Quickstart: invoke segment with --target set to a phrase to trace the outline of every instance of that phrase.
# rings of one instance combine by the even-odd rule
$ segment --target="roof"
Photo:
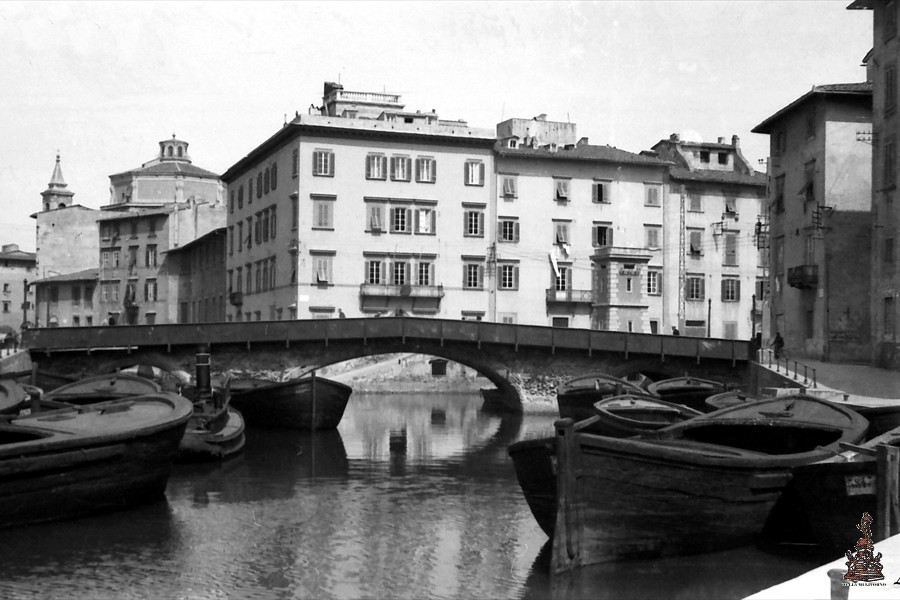
[[[732,171],[704,170],[696,170],[692,171],[686,168],[672,167],[670,170],[670,176],[672,180],[711,183],[722,183],[755,186],[765,188],[767,182],[767,178],[766,174],[758,172],[751,174],[745,174]]]
[[[376,120],[315,115],[301,115],[284,125],[274,134],[233,165],[222,174],[221,179],[227,183],[234,180],[272,150],[304,133],[342,135],[351,138],[373,137],[372,136],[413,139],[417,141],[432,143],[465,143],[478,146],[493,145],[496,137],[492,129],[472,128],[462,122],[442,122],[429,124],[416,123],[410,124]]]
[[[586,144],[578,145],[570,149],[561,148],[555,151],[547,149],[526,147],[512,148],[503,147],[499,141],[494,148],[500,157],[531,157],[561,160],[594,161],[600,162],[619,163],[662,167],[671,165],[673,163],[658,158],[637,154],[609,146],[591,145]]]
[[[170,205],[161,208],[133,209],[118,211],[105,211],[107,214],[97,219],[98,222],[105,221],[121,220],[141,217],[171,214],[175,209],[175,205]],[[118,213],[110,215],[110,212]]]
[[[775,113],[751,130],[754,133],[769,133],[775,123],[787,114],[817,96],[871,98],[873,86],[871,82],[859,82],[855,83],[842,83],[813,86],[811,90]]]
[[[851,4],[847,6],[847,10],[874,10],[875,0],[854,0]]]
[[[176,175],[218,179],[220,176],[213,172],[203,169],[182,161],[162,161],[154,164],[111,175],[111,178],[126,176],[130,175],[159,176]]]
[[[56,275],[31,282],[33,284],[57,283],[68,282],[97,280],[99,277],[99,269],[93,268],[67,274]]]
[[[172,254],[192,249],[212,237],[221,236],[225,235],[227,227],[220,227],[209,232],[183,245],[162,251],[161,254]]]
[[[36,254],[19,250],[14,250],[16,251],[0,252],[0,259],[5,260],[11,260],[36,261]]]

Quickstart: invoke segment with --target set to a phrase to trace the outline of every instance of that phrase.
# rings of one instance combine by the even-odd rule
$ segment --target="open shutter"
[[[464,290],[467,286],[467,277],[468,265],[463,263],[462,268],[462,287]]]
[[[484,184],[485,172],[485,167],[484,163],[478,163],[478,185],[482,185]]]
[[[334,153],[330,152],[326,153],[328,165],[327,172],[329,176],[333,176],[335,167],[335,160]]]
[[[740,290],[741,284],[740,280],[736,280],[735,283],[735,301],[739,301],[741,297]]]
[[[513,285],[515,289],[519,289],[519,267],[514,265],[513,270]]]
[[[722,278],[721,283],[721,299],[722,301],[726,301],[727,295],[727,280]]]
[[[436,234],[436,210],[432,209],[429,213],[430,221],[430,229],[429,233]]]
[[[417,233],[421,232],[420,225],[420,213],[417,209],[415,212],[414,210],[414,232]]]
[[[416,158],[414,162],[415,174],[415,178],[417,182],[421,182],[422,178],[421,167],[422,159]]]
[[[479,236],[483,236],[484,234],[484,213],[480,212],[476,214],[478,214],[478,232]]]
[[[598,203],[602,202],[602,184],[594,183],[592,187],[593,187],[592,192],[592,203]]]
[[[706,298],[705,291],[705,279],[703,278],[699,278],[700,288],[700,298],[701,300]]]
[[[436,159],[431,159],[430,162],[431,167],[430,172],[430,182],[436,182],[436,172],[437,164]]]
[[[373,158],[371,155],[366,157],[365,164],[365,177],[369,180],[372,176],[372,162]]]
[[[317,173],[317,158],[319,154],[318,152],[313,152],[312,155],[312,173],[315,174]],[[252,195],[252,193],[248,195]]]
[[[478,277],[477,286],[479,289],[483,287],[484,270],[484,266],[480,263],[477,268],[478,270]]]
[[[519,241],[520,233],[520,225],[518,221],[515,221],[513,225],[513,239],[514,243]]]

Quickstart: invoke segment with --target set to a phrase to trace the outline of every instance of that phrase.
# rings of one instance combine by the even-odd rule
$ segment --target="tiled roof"
[[[731,171],[703,170],[698,170],[692,171],[688,169],[674,167],[670,169],[670,176],[673,180],[699,182],[714,182],[747,185],[765,187],[767,182],[767,177],[764,173],[756,172],[752,174],[744,174]]]
[[[0,259],[5,260],[11,260],[36,261],[36,254],[19,250],[14,250],[16,251],[0,252]]]
[[[162,251],[161,254],[171,254],[185,251],[194,247],[214,236],[224,236],[227,229],[226,227],[221,227],[211,231],[180,246]]]
[[[175,161],[165,161],[147,166],[112,175],[110,177],[117,177],[127,175],[148,175],[152,176],[181,175],[218,179],[219,175],[213,172],[194,166],[190,163]]]
[[[661,159],[637,154],[609,146],[591,145],[584,144],[570,149],[560,149],[553,151],[548,149],[524,147],[514,148],[507,148],[498,142],[494,147],[501,157],[534,157],[561,160],[596,161],[602,162],[635,164],[653,166],[666,166],[672,163]]]
[[[873,86],[871,82],[859,82],[855,83],[842,83],[813,86],[811,90],[795,100],[766,119],[750,131],[765,134],[770,132],[772,125],[786,114],[818,95],[831,96],[844,96],[871,97]]]
[[[72,281],[86,281],[97,280],[99,277],[99,271],[97,268],[93,268],[67,274],[53,276],[31,282],[35,284],[54,283]]]
[[[108,221],[121,220],[146,216],[165,215],[172,213],[175,208],[172,204],[161,208],[137,209],[133,209],[117,211],[105,211],[104,215],[96,220],[99,221]]]

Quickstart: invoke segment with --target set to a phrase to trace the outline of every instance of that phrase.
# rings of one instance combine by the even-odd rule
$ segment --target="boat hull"
[[[307,377],[287,382],[270,382],[258,380],[242,380],[232,381],[230,385],[230,404],[242,413],[247,424],[254,427],[283,428],[309,430],[335,429],[341,421],[352,390],[349,386],[321,377]]]
[[[596,421],[585,430],[586,432],[620,438],[629,437],[661,429],[703,414],[685,406],[664,401],[655,397],[634,395],[624,395],[608,398],[595,403]]]
[[[245,444],[245,423],[241,413],[232,407],[228,407],[222,413],[226,418],[212,430],[207,429],[205,423],[200,423],[196,417],[191,419],[179,446],[178,462],[206,462],[226,459],[240,452]]]
[[[508,448],[508,453],[512,459],[518,482],[528,505],[539,526],[552,539],[556,523],[556,438],[522,440],[513,444]]]
[[[180,416],[167,423],[146,429],[80,439],[75,435],[60,441],[49,437],[45,444],[36,439],[29,447],[0,449],[0,528],[66,519],[127,508],[157,501],[164,495],[172,465],[190,413],[189,405]],[[40,414],[14,420],[11,426],[0,427],[0,439],[7,439],[30,429],[27,425],[39,424]]]
[[[560,418],[570,418],[576,421],[581,421],[589,418],[595,414],[594,404],[599,401],[610,397],[628,393],[639,394],[649,394],[646,390],[627,381],[611,376],[603,374],[594,374],[580,377],[566,382],[559,386],[557,390],[557,402]]]

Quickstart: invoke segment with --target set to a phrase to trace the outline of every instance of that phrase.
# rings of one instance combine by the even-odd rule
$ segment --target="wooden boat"
[[[726,391],[726,385],[719,382],[686,376],[657,381],[650,384],[647,389],[667,401],[685,405],[696,410],[706,411],[705,400],[711,396]]]
[[[14,381],[9,379],[0,380],[0,415],[9,414],[17,414],[22,406],[29,397],[29,395],[23,387]]]
[[[890,517],[883,514],[875,499],[879,477],[876,457],[878,445],[900,446],[900,427],[855,446],[848,444],[843,446],[845,450],[839,454],[815,463],[796,468],[788,489],[805,519],[814,542],[828,550],[843,552],[852,547],[859,534],[854,526],[864,512],[868,512],[878,523]]]
[[[163,496],[178,445],[191,414],[191,404],[177,394],[161,393],[108,401],[82,407],[74,406],[0,420],[0,527],[63,519],[155,501]]]
[[[323,377],[309,376],[282,382],[275,382],[259,379],[233,378],[229,381],[231,405],[241,411],[249,426],[314,430],[336,428],[342,418],[352,390],[350,386]]]
[[[598,420],[585,430],[589,432],[614,437],[629,437],[650,431],[658,430],[704,414],[691,408],[662,400],[657,397],[644,394],[624,394],[607,398],[598,402],[594,406]]]
[[[595,413],[594,404],[602,399],[627,393],[648,395],[648,392],[639,386],[623,379],[602,373],[592,373],[566,381],[557,388],[557,402],[560,418],[571,418],[578,421],[592,417]]]
[[[199,462],[226,459],[238,453],[243,449],[245,442],[245,427],[244,420],[240,412],[231,407],[225,407],[211,419],[204,418],[204,413],[195,404],[194,413],[179,446],[178,462]],[[219,415],[225,416],[224,422]]]
[[[868,423],[858,413],[812,397],[794,396],[728,408],[633,438],[614,438],[584,432],[598,416],[576,424],[568,418],[557,422],[557,437],[520,442],[509,447],[521,488],[541,527],[547,531],[553,521],[553,569],[556,573],[579,566],[619,559],[704,552],[748,543],[758,534],[796,466],[816,462],[835,452],[841,442],[857,443],[864,435]],[[547,498],[556,498],[551,508]]]
[[[759,400],[759,399],[749,395],[742,390],[730,390],[707,397],[705,401],[706,411],[712,411],[719,410],[723,408],[740,405]]]
[[[79,405],[84,405],[114,399],[118,399],[141,395],[156,394],[162,391],[159,384],[143,377],[126,373],[111,373],[102,375],[90,376],[59,387],[44,394],[43,399],[56,402],[62,402]]]

